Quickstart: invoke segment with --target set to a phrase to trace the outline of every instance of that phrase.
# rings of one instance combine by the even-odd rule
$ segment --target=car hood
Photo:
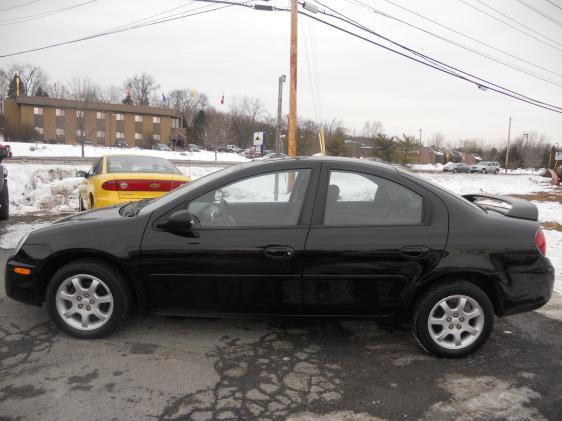
[[[53,225],[65,223],[80,222],[85,221],[104,220],[120,218],[124,218],[120,215],[119,210],[123,205],[121,204],[119,205],[91,210],[75,214],[58,220],[52,223]]]

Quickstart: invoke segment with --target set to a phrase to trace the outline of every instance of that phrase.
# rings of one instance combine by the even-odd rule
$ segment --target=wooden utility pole
[[[298,13],[298,0],[291,0],[291,10],[290,61],[290,88],[288,128],[288,155],[294,158],[297,154],[297,53],[298,31],[298,23],[297,19]]]
[[[506,165],[505,172],[507,174],[509,159],[510,140],[511,122],[512,119],[510,115],[509,121],[508,132],[507,146],[506,153],[505,167]]]

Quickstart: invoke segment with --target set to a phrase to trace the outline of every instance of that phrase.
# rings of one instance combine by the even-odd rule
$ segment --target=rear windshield
[[[112,156],[107,158],[107,173],[153,173],[176,174],[181,174],[179,170],[166,159],[148,156],[139,156],[121,155],[119,156]]]

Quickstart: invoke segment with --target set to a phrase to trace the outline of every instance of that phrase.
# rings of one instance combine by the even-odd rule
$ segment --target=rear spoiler
[[[510,205],[510,208],[483,203],[479,205],[485,208],[488,208],[501,213],[507,216],[522,219],[526,219],[536,221],[538,220],[538,208],[531,202],[521,199],[508,196],[498,196],[479,194],[469,194],[461,196],[472,203],[473,203],[480,199],[487,199],[502,202]]]

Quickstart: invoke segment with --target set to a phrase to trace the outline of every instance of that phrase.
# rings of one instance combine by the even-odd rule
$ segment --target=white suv
[[[495,161],[482,161],[477,164],[473,165],[471,165],[470,170],[471,173],[479,172],[483,174],[489,173],[494,174],[498,174],[500,170],[500,166],[499,162]]]

